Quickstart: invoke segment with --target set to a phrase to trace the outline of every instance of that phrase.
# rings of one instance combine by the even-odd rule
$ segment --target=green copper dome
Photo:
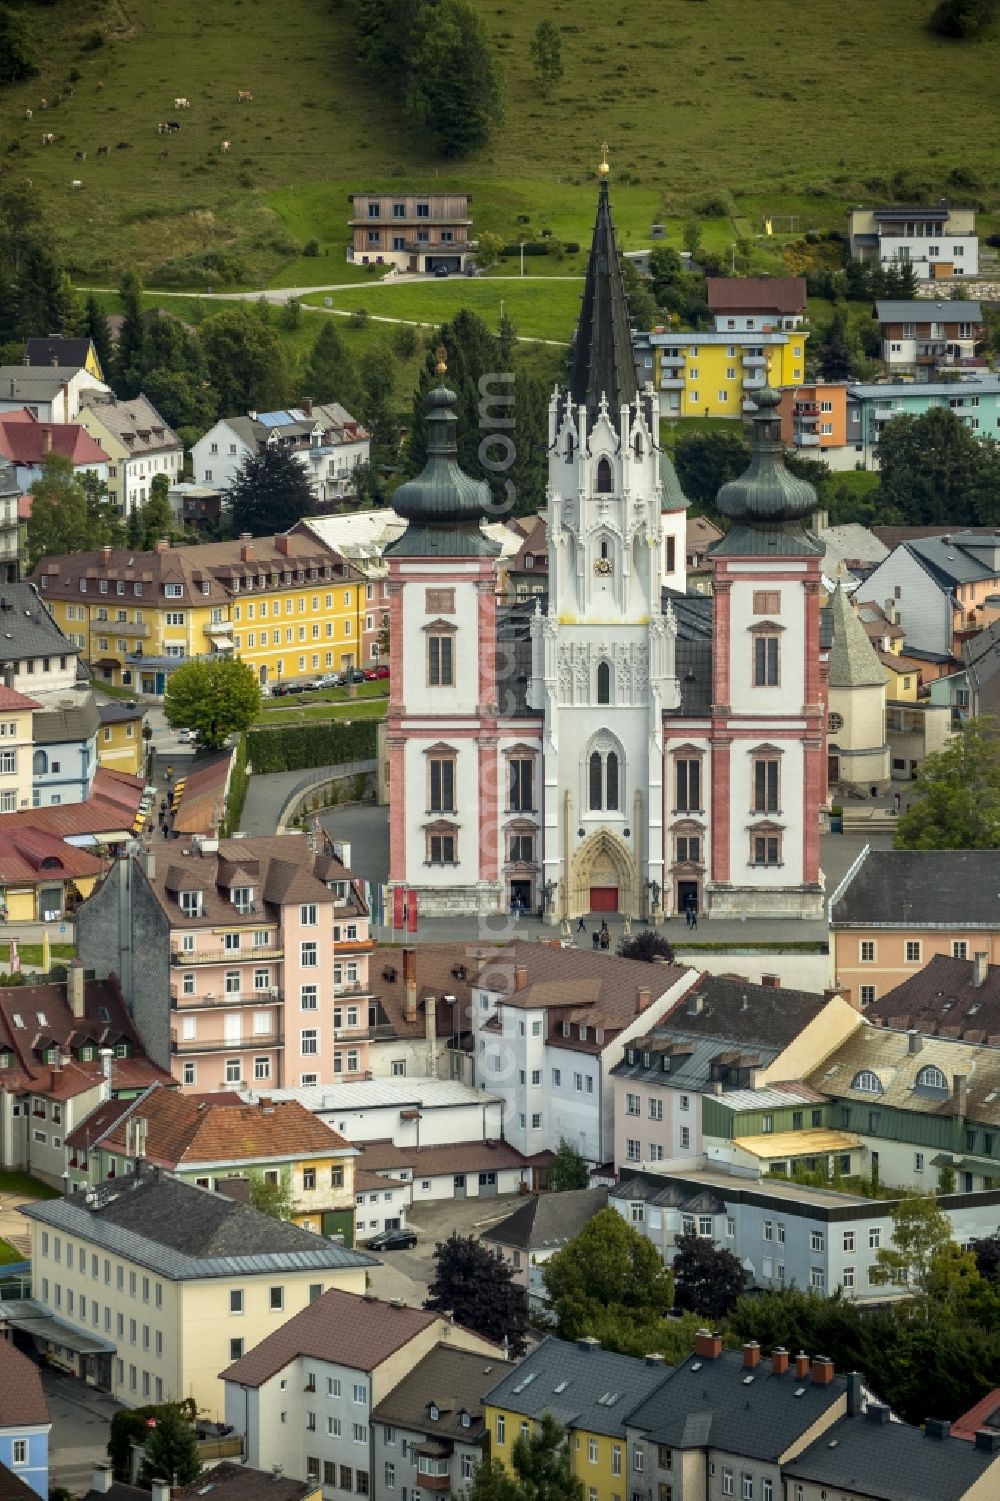
[[[789,473],[784,464],[778,411],[781,395],[768,384],[753,397],[757,408],[753,416],[753,450],[749,466],[739,478],[722,486],[718,493],[716,504],[718,510],[733,520],[757,526],[767,526],[799,521],[811,515],[817,507],[817,495],[813,486]]]
[[[483,535],[480,524],[492,511],[491,493],[487,482],[474,480],[459,467],[457,451],[457,418],[453,409],[457,395],[442,384],[432,389],[427,397],[427,461],[421,473],[398,488],[392,499],[393,509],[410,524],[404,533],[384,550],[388,553],[420,556],[494,555],[500,551],[499,546]]]

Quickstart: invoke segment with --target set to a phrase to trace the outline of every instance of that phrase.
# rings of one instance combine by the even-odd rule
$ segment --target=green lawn
[[[26,1259],[24,1253],[18,1249],[7,1240],[0,1238],[0,1265],[6,1265],[23,1261]]]
[[[901,199],[978,196],[992,213],[998,206],[992,126],[1000,26],[976,44],[931,37],[924,24],[932,0],[844,0],[837,6],[775,0],[765,8],[740,0],[665,0],[639,14],[623,0],[475,0],[506,69],[507,119],[490,142],[458,167],[440,163],[403,117],[400,88],[360,74],[351,29],[355,7],[304,0],[169,0],[78,0],[78,4],[27,8],[39,37],[39,75],[0,92],[4,166],[15,180],[28,175],[41,190],[57,247],[82,277],[98,280],[134,264],[150,285],[305,284],[348,279],[343,262],[349,191],[389,184],[456,184],[472,192],[474,221],[513,239],[543,227],[585,246],[593,216],[594,172],[602,137],[608,142],[623,247],[643,244],[652,219],[667,219],[671,240],[708,194],[732,194],[704,237],[724,249],[734,233],[760,233],[765,216],[796,214],[795,231],[842,224],[845,207],[860,198],[885,197],[892,177]],[[561,35],[564,76],[544,97],[533,74],[528,41],[541,17],[553,19]],[[176,118],[182,131],[162,137],[156,123]],[[309,239],[319,241],[320,256],[301,257]],[[191,109],[174,112],[173,98],[183,92]],[[237,104],[237,89],[252,89],[253,103]],[[42,130],[56,134],[55,145],[41,145]]]
[[[49,1199],[61,1197],[58,1191],[26,1173],[0,1170],[0,1200],[5,1195],[19,1195],[41,1199]],[[19,1255],[9,1259],[21,1259]]]
[[[479,314],[493,330],[498,329],[502,308],[513,321],[520,335],[568,343],[578,318],[583,279],[575,276],[566,280],[500,280],[457,277],[417,283],[409,282],[328,294],[335,309],[349,311],[358,307],[366,309],[372,318],[389,318],[438,326],[464,307]],[[322,293],[307,297],[306,302],[323,305]]]
[[[284,716],[269,712],[261,715],[255,723],[259,727],[270,728],[281,727],[319,720],[335,719],[349,721],[356,719],[379,719],[385,716],[388,701],[385,697],[378,699],[360,699],[351,703],[320,705],[314,707],[290,710]]]

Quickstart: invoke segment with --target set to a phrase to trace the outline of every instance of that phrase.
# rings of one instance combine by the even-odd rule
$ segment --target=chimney
[[[282,556],[286,557],[290,556],[291,550],[291,545],[290,538],[286,535],[282,535],[274,537],[274,544],[276,552]]]
[[[990,1454],[1000,1453],[1000,1432],[992,1429],[980,1429],[976,1431],[974,1443],[977,1451]]]
[[[909,1054],[916,1054],[920,1052],[922,1048],[923,1042],[922,1036],[917,1029],[909,1029],[907,1032],[908,1050]]]
[[[107,1494],[111,1488],[113,1477],[112,1467],[106,1463],[98,1463],[93,1466],[91,1490],[98,1494]]]
[[[644,1358],[644,1365],[652,1367],[662,1367],[664,1364],[664,1356],[660,1353],[649,1353]]]
[[[950,1434],[950,1421],[938,1419],[928,1418],[925,1421],[924,1433],[926,1438],[938,1441],[948,1438]]]
[[[852,1417],[860,1414],[862,1410],[862,1379],[859,1372],[850,1372],[846,1374],[847,1392],[847,1415]]]
[[[795,1375],[797,1380],[803,1380],[808,1377],[810,1369],[810,1363],[809,1358],[805,1353],[800,1351],[795,1360]]]
[[[171,1485],[169,1481],[161,1479],[153,1479],[151,1482],[151,1501],[170,1501],[171,1495]]]
[[[637,987],[635,994],[635,1014],[638,1016],[651,1005],[652,997],[652,993],[650,987]]]
[[[588,1353],[600,1348],[600,1342],[597,1338],[588,1335],[577,1339],[578,1348]]]
[[[953,1078],[953,1087],[952,1092],[953,1110],[956,1117],[964,1119],[967,1112],[967,1077],[962,1074],[955,1074]]]
[[[813,1383],[819,1385],[828,1385],[834,1380],[834,1364],[829,1358],[818,1356],[813,1359],[811,1367],[811,1374]]]
[[[168,552],[171,546],[169,538],[164,537],[157,540],[155,547],[155,551],[160,554]]]
[[[108,544],[104,544],[101,549],[101,563],[106,566],[110,561],[112,550],[111,546]]]
[[[866,1410],[865,1415],[867,1421],[876,1424],[885,1424],[889,1422],[890,1415],[888,1407],[882,1404],[876,1403],[869,1403]]]
[[[403,949],[403,970],[405,993],[405,1018],[407,1022],[413,1024],[416,1020],[416,951],[412,947]]]
[[[313,401],[311,397],[303,399],[302,408],[307,417],[311,417],[313,414]]]
[[[70,962],[67,968],[67,995],[73,1017],[78,1020],[84,1019],[85,1013],[85,992],[84,969],[82,964],[78,959]]]
[[[436,1046],[436,996],[428,995],[425,999],[425,1031],[427,1050],[427,1076],[431,1078],[436,1077],[437,1069]]]
[[[977,952],[974,954],[973,983],[974,987],[979,988],[985,983],[988,973],[988,952]]]
[[[744,1342],[743,1349],[743,1364],[745,1369],[755,1369],[760,1362],[761,1354],[759,1343],[755,1341]]]
[[[52,435],[51,428],[45,427],[42,431],[42,451],[46,454],[51,453],[52,449]]]
[[[100,1053],[102,1072],[102,1081],[99,1099],[99,1103],[107,1103],[111,1098],[111,1079],[113,1052],[112,1048],[101,1048]]]
[[[789,1356],[787,1350],[783,1347],[777,1347],[772,1351],[771,1362],[772,1374],[776,1376],[782,1376],[787,1372],[789,1363]]]
[[[252,561],[255,555],[254,551],[252,533],[246,532],[240,534],[240,552],[241,560],[245,563]]]
[[[722,1339],[721,1334],[704,1329],[696,1332],[694,1354],[701,1359],[715,1359],[722,1355]]]
[[[515,965],[514,978],[514,985],[515,991],[521,991],[527,988],[528,980],[528,969],[526,965],[519,964]]]

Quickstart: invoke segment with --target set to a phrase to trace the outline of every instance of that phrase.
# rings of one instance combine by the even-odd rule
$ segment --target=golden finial
[[[598,169],[598,173],[601,178],[607,179],[610,170],[607,158],[608,154],[608,147],[606,142],[603,142],[601,150],[602,154],[600,163]]]
[[[447,349],[443,344],[436,347],[435,353],[436,365],[436,375],[443,376],[447,371]]]

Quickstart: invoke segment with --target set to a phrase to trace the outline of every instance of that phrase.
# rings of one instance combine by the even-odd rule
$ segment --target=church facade
[[[731,525],[712,555],[712,596],[685,593],[685,505],[668,457],[660,448],[656,393],[637,384],[625,295],[604,176],[568,385],[554,393],[549,409],[547,511],[549,594],[509,606],[496,601],[496,547],[481,532],[489,491],[457,467],[454,398],[443,385],[429,394],[427,468],[397,491],[394,504],[409,526],[388,551],[391,667],[387,737],[390,801],[390,886],[413,894],[421,915],[524,910],[556,923],[603,911],[654,922],[694,905],[706,916],[820,916],[824,897],[818,838],[826,791],[826,651],[820,596],[821,545],[806,528],[816,493],[783,466],[777,393],[767,388],[757,394],[752,461],[743,477],[721,489],[717,503]]]

